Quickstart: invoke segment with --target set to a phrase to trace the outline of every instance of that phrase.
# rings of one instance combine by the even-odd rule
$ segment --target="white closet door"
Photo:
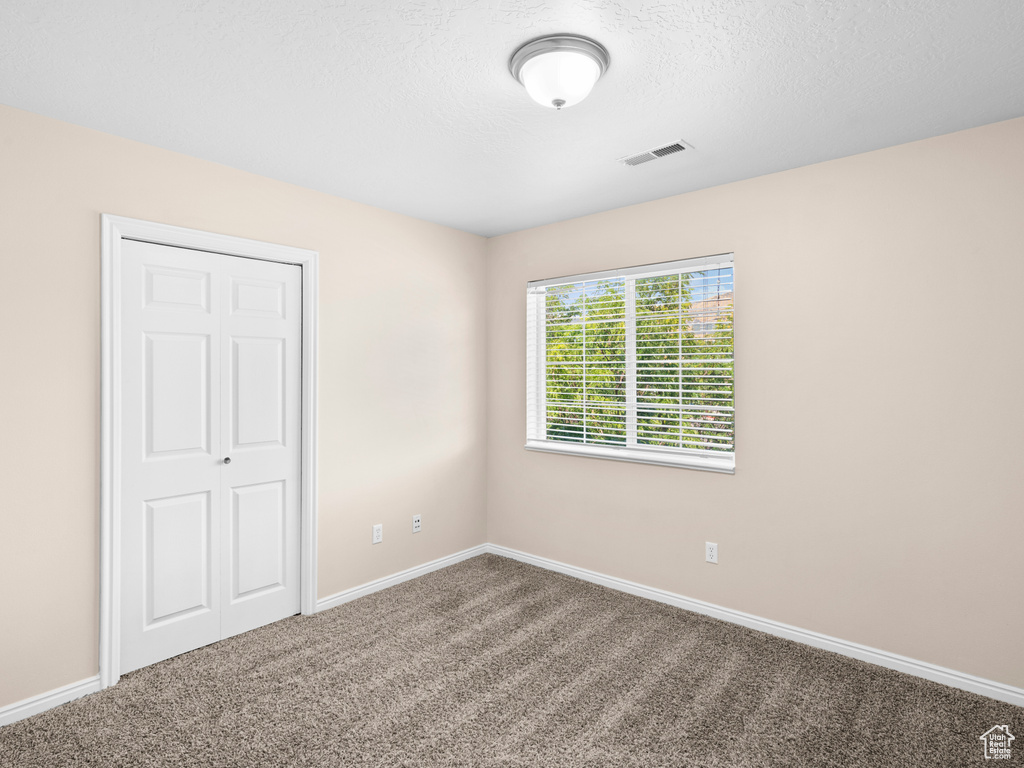
[[[301,271],[298,267],[125,240],[122,248],[121,315],[122,454],[121,458],[121,671],[125,673],[299,611],[299,447]]]
[[[222,257],[221,305],[224,309],[221,339],[222,376],[220,426],[224,453],[232,462],[223,465],[221,494],[223,555],[222,580],[222,638],[233,635],[300,612],[299,555],[301,454],[300,437],[301,333],[301,269],[297,266],[240,258]]]

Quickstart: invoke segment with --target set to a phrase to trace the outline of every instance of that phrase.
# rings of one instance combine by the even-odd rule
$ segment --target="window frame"
[[[735,456],[736,434],[734,416],[732,434],[733,450],[728,452],[636,445],[636,322],[635,291],[629,288],[638,279],[728,267],[733,270],[733,311],[735,307],[735,261],[733,252],[715,255],[530,281],[527,285],[527,438],[524,446],[526,450],[693,469],[731,474],[735,473]],[[541,373],[547,369],[545,289],[575,283],[619,279],[625,280],[626,407],[627,441],[633,444],[620,446],[550,440],[544,436],[547,423],[546,377]],[[734,319],[732,345],[733,377],[733,415],[735,412],[735,323]]]

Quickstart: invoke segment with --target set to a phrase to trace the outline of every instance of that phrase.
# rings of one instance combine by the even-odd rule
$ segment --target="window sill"
[[[717,457],[695,454],[681,454],[660,452],[651,450],[589,445],[537,440],[528,440],[524,446],[527,450],[630,462],[691,469],[730,474],[735,473],[735,461],[733,456],[725,457]]]

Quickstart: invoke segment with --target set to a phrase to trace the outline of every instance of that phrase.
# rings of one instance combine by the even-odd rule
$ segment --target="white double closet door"
[[[301,267],[127,240],[123,242],[120,296],[121,342],[121,673],[136,669],[299,612],[301,344]]]

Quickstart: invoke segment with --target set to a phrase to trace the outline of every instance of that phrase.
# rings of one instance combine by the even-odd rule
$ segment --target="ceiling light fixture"
[[[514,78],[524,86],[531,97],[541,105],[558,110],[579,103],[588,95],[595,84],[609,67],[610,57],[607,50],[600,44],[586,37],[568,34],[557,34],[531,40],[519,47],[513,54],[509,62],[509,69]]]

